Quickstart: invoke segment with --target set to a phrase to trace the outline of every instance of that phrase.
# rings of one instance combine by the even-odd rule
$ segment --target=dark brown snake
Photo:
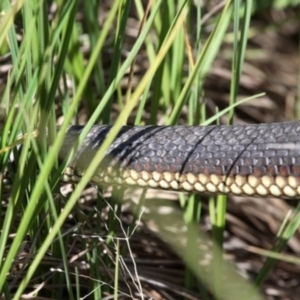
[[[289,198],[296,198],[300,196],[300,121],[291,122],[253,125],[213,126],[124,126],[116,139],[107,151],[104,159],[100,162],[96,172],[92,178],[93,183],[145,187],[170,190],[216,194],[228,194],[257,196],[261,197],[270,196]],[[101,125],[93,127],[79,148],[74,159],[65,172],[63,179],[67,181],[78,181],[85,171],[96,152],[109,132],[111,127],[106,125]],[[61,159],[66,157],[82,130],[81,126],[70,126],[60,154]]]

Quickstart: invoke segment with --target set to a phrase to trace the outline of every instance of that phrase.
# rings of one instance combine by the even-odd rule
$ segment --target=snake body
[[[100,162],[92,180],[94,184],[112,184],[145,187],[180,191],[218,194],[228,194],[257,196],[261,197],[268,196],[291,198],[300,197],[300,121],[279,123],[251,125],[189,126],[124,126],[115,140],[107,151],[104,159]],[[79,180],[112,127],[105,125],[99,125],[93,127],[79,148],[72,162],[65,172],[64,179],[75,181]],[[71,126],[68,130],[60,155],[61,160],[65,158],[76,141],[82,130],[82,126]]]

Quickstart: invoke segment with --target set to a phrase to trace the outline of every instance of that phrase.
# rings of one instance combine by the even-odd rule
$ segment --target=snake
[[[300,121],[264,124],[191,126],[180,125],[174,126],[160,126],[156,125],[136,126],[123,126],[115,139],[106,152],[103,159],[99,162],[91,181],[94,184],[129,186],[208,194],[231,194],[241,196],[295,198],[300,197]],[[62,176],[62,180],[68,182],[77,182],[84,175],[87,168],[105,139],[110,133],[112,126],[108,125],[94,125],[78,148],[75,155]],[[59,154],[60,159],[65,159],[73,147],[82,131],[84,126],[74,125],[69,127],[62,147]]]

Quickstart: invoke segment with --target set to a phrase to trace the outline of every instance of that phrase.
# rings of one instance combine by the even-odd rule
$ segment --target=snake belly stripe
[[[261,197],[270,196],[289,198],[300,197],[300,121],[291,122],[251,125],[192,126],[124,126],[115,140],[106,153],[105,158],[101,161],[92,179],[94,184],[111,184],[145,187],[180,191],[216,194],[222,193],[227,194],[257,196]],[[109,133],[111,126],[102,125],[92,127],[63,176],[63,181],[78,181],[85,171],[102,142]],[[76,141],[83,127],[79,126],[71,126],[68,130],[60,155],[61,160],[65,158]]]

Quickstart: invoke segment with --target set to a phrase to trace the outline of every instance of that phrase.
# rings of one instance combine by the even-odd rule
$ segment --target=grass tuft
[[[179,195],[180,208],[161,199],[159,194],[150,201],[146,200],[147,191],[143,190],[138,197],[135,191],[117,187],[112,190],[100,186],[93,200],[84,198],[87,187],[106,151],[124,124],[174,124],[205,125],[218,122],[233,123],[238,109],[267,97],[263,90],[247,94],[244,87],[254,85],[244,80],[245,62],[252,59],[248,54],[249,38],[259,34],[252,28],[251,19],[263,7],[276,8],[294,5],[293,1],[224,1],[211,8],[206,1],[133,1],[129,0],[115,1],[12,1],[4,0],[0,2],[0,62],[9,59],[9,72],[0,65],[0,92],[0,144],[0,191],[2,204],[0,208],[0,295],[7,299],[19,299],[26,297],[57,299],[111,298],[116,299],[136,298],[147,299],[166,295],[183,299],[210,298],[211,294],[217,299],[263,299],[260,289],[278,260],[299,264],[299,260],[282,252],[298,231],[300,216],[299,206],[284,219],[270,251],[249,245],[247,251],[267,257],[252,282],[239,275],[232,263],[225,259],[224,239],[227,222],[228,201],[225,197],[211,198],[207,204],[202,195]],[[113,124],[112,130],[77,185],[63,186],[58,179],[76,152],[76,146],[64,162],[58,162],[58,155],[70,123],[85,123],[78,141],[78,146],[95,123]],[[220,89],[229,101],[219,108],[211,105],[212,94],[207,93],[212,74],[225,69],[217,65],[222,57],[230,69],[226,90],[214,80],[214,89]],[[159,246],[166,244],[183,264],[183,274],[174,268],[174,274],[161,276],[167,265],[173,259],[158,250],[154,235],[159,237]],[[199,226],[208,207],[212,236],[203,233]],[[149,256],[151,268],[144,270],[140,265],[142,247]]]

